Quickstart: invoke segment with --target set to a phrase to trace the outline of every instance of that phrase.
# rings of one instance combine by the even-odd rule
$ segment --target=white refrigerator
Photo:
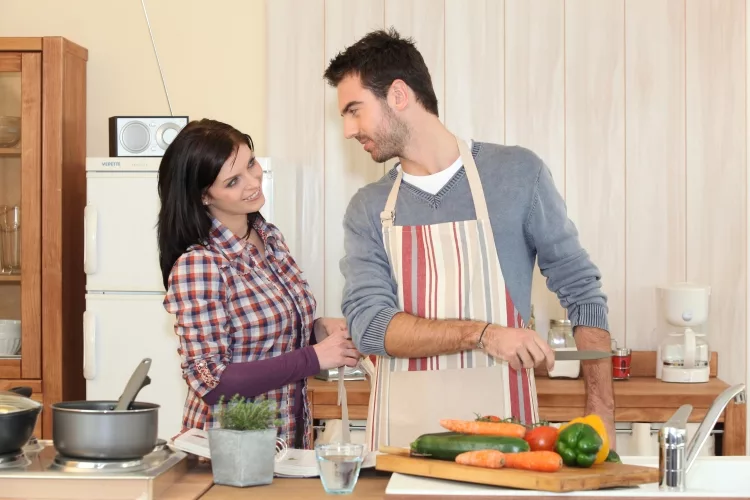
[[[142,389],[136,400],[160,404],[159,417],[159,437],[168,440],[181,431],[182,412],[188,388],[182,377],[178,353],[178,338],[174,331],[174,316],[167,313],[162,306],[165,292],[159,266],[156,230],[159,202],[157,188],[158,169],[161,158],[86,158],[87,202],[84,215],[84,267],[86,275],[86,309],[83,320],[84,344],[84,373],[88,400],[117,400],[139,362],[146,357],[153,359],[149,374],[152,383]],[[267,201],[262,212],[269,221],[273,220],[273,181],[270,159],[257,158],[264,171],[263,190]]]

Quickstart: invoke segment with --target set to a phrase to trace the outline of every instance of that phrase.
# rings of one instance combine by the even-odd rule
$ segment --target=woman
[[[217,427],[216,410],[221,395],[228,401],[235,393],[248,398],[264,397],[276,401],[281,422],[278,434],[291,447],[310,449],[312,442],[311,414],[306,395],[306,379],[323,369],[357,365],[359,355],[350,339],[343,319],[315,318],[316,302],[278,228],[264,220],[259,212],[265,201],[262,189],[262,168],[255,159],[253,142],[250,137],[223,123],[206,119],[191,122],[180,132],[166,151],[160,165],[158,187],[161,204],[157,227],[160,262],[166,292],[165,309],[176,316],[175,330],[180,340],[181,367],[189,388],[183,415],[183,429]]]

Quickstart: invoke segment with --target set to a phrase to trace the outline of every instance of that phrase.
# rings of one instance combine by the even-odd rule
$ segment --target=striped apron
[[[507,291],[498,257],[483,190],[475,163],[466,143],[457,139],[462,160],[474,203],[477,220],[417,226],[394,226],[396,201],[403,175],[399,171],[381,217],[383,238],[394,278],[397,283],[399,307],[406,313],[429,319],[461,319],[483,321],[503,326],[523,328],[524,324]],[[524,423],[538,422],[538,411],[533,369],[514,370],[504,361],[493,357],[480,350],[469,350],[453,354],[421,358],[377,357],[375,374],[371,386],[367,426],[367,444],[373,452],[381,446],[406,447],[422,433],[446,431],[438,424],[441,419],[475,419],[477,414],[516,419]]]

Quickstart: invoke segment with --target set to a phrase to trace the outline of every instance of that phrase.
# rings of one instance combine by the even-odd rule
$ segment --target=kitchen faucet
[[[725,389],[713,402],[692,440],[687,444],[687,422],[692,409],[692,405],[682,405],[662,427],[659,431],[659,490],[679,492],[685,491],[686,478],[688,473],[706,442],[719,418],[729,403],[733,400],[738,404],[744,404],[746,400],[745,384],[741,383]]]

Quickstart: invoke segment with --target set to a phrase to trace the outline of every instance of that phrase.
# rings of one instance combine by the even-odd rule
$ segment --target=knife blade
[[[555,350],[555,359],[560,361],[571,360],[590,360],[603,359],[611,357],[612,353],[608,351],[585,350],[581,351],[575,350]]]

